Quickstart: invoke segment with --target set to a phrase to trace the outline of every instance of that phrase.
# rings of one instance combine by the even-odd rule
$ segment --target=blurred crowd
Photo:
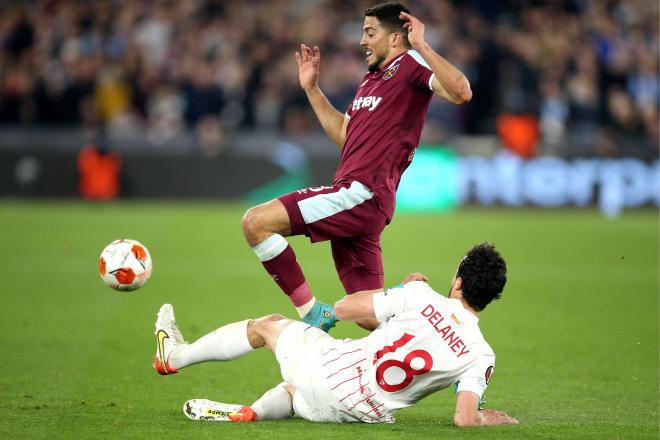
[[[279,130],[292,135],[320,129],[299,86],[294,53],[301,42],[320,46],[322,56],[321,87],[339,110],[346,109],[366,68],[360,42],[364,8],[378,2],[331,0],[143,0],[45,0],[23,1],[0,0],[0,124],[101,127],[114,133],[146,132],[153,143],[163,142],[188,128],[210,149],[221,148],[226,132],[259,129]],[[659,63],[658,0],[430,0],[405,2],[426,25],[426,41],[468,75],[475,96],[470,104],[459,107],[434,99],[424,134],[425,142],[444,142],[457,134],[494,134],[500,115],[525,115],[537,122],[541,142],[547,146],[579,145],[595,154],[616,155],[630,146],[658,154]]]

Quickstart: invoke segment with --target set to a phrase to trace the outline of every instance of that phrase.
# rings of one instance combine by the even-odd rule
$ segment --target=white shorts
[[[297,391],[294,396],[293,403],[295,413],[304,419],[315,422],[355,422],[360,421],[346,412],[346,408],[335,398],[327,385],[324,375],[320,372],[322,368],[320,361],[322,351],[337,341],[322,330],[301,322],[292,322],[282,332],[278,340],[275,354],[280,366],[282,378],[286,382],[296,387]]]

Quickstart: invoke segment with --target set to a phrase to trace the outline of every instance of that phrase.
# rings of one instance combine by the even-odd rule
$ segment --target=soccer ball
[[[152,262],[151,257],[146,247],[137,241],[128,239],[124,239],[114,241],[104,248],[99,259],[99,273],[105,284],[114,289],[122,291],[131,291],[137,289],[147,282],[152,272]]]

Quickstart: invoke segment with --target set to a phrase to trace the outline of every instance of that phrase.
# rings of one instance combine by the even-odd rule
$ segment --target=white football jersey
[[[347,413],[365,422],[392,422],[395,411],[413,404],[431,393],[458,383],[456,391],[471,391],[482,397],[494,368],[495,356],[490,346],[486,343],[478,326],[478,318],[464,308],[459,300],[447,298],[432,290],[425,282],[417,281],[373,295],[373,302],[376,316],[380,323],[379,327],[363,339],[338,341],[322,353],[321,360],[328,388],[345,408]]]

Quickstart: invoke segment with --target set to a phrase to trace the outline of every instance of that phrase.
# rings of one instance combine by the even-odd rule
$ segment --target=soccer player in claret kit
[[[182,368],[205,361],[230,361],[264,346],[275,354],[285,382],[268,391],[251,406],[226,404],[203,399],[191,399],[182,407],[186,416],[194,420],[227,421],[249,421],[283,419],[296,415],[314,422],[346,422],[393,423],[395,411],[409,406],[436,391],[455,385],[457,399],[453,422],[459,426],[477,426],[519,422],[504,412],[480,409],[479,404],[493,372],[495,355],[481,333],[478,324],[480,313],[492,300],[500,297],[506,282],[506,264],[492,244],[482,244],[471,248],[460,263],[452,280],[448,297],[444,297],[431,289],[421,274],[411,274],[402,286],[379,292],[349,295],[335,304],[334,311],[341,320],[374,319],[380,325],[365,338],[337,340],[318,328],[277,315],[225,325],[190,344],[186,343],[177,327],[172,306],[166,304],[161,307],[156,323],[157,348],[154,365],[159,372],[171,374]]]
[[[463,74],[432,49],[424,40],[424,25],[399,3],[386,3],[366,9],[361,45],[365,51],[368,70],[360,83],[352,103],[344,114],[333,107],[318,86],[320,49],[302,44],[300,53],[295,54],[299,69],[299,80],[324,130],[341,149],[341,159],[331,186],[302,189],[249,209],[242,219],[243,230],[248,242],[267,271],[289,297],[304,322],[327,331],[337,322],[331,307],[315,299],[292,250],[284,236],[305,234],[313,242],[329,240],[337,272],[347,294],[382,290],[384,286],[380,234],[393,217],[395,206],[395,194],[402,174],[412,160],[419,141],[429,103],[434,93],[456,105],[470,101],[472,95],[468,81]],[[377,324],[375,320],[361,320],[357,324],[372,330]]]

